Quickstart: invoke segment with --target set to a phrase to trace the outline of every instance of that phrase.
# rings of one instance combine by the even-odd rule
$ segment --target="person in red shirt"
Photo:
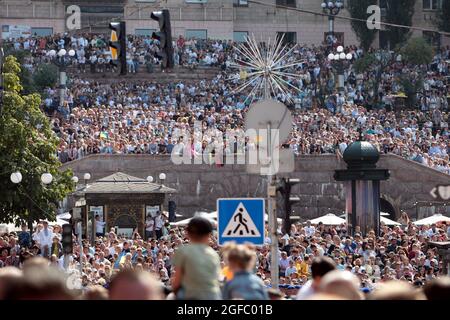
[[[185,43],[185,42],[184,38],[180,35],[177,41],[177,45],[181,50],[184,47]]]

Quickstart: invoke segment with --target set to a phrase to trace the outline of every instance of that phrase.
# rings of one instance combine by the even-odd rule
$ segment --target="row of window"
[[[437,10],[441,8],[442,8],[442,1],[444,0],[423,0],[423,9],[426,10]],[[296,0],[276,0],[276,5],[280,6],[295,7],[296,7]],[[233,0],[234,5],[237,6],[248,6],[248,0]],[[186,3],[207,3],[207,0],[185,0]],[[156,0],[134,0],[137,2],[156,2]]]

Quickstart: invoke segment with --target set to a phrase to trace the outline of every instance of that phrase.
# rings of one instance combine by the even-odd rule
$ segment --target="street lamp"
[[[76,185],[79,181],[79,178],[77,176],[73,176],[72,179],[72,180]]]
[[[87,184],[87,183],[91,178],[91,174],[89,173],[85,173],[83,177],[85,184],[86,186]]]
[[[160,173],[159,176],[159,178],[161,185],[163,184],[165,179],[166,179],[166,174],[164,173]]]
[[[149,183],[153,183],[154,179],[153,176],[149,176],[148,175],[147,180]]]
[[[22,180],[22,174],[19,172],[14,172],[12,173],[11,174],[10,179],[12,183],[17,184],[21,182]]]
[[[46,54],[51,58],[51,61],[58,67],[59,77],[59,81],[60,107],[62,107],[64,103],[65,98],[66,84],[67,80],[66,73],[66,67],[71,64],[71,60],[76,54],[75,50],[71,49],[67,52],[67,49],[62,48],[57,52],[53,49]]]
[[[349,61],[353,59],[353,55],[350,53],[345,54],[344,49],[342,46],[338,46],[337,49],[337,53],[331,53],[328,55],[328,59],[332,64],[334,61],[334,66],[338,74],[338,77],[339,91],[342,92],[344,91],[344,61]]]
[[[321,6],[324,13],[328,14],[329,28],[329,35],[331,35],[333,40],[334,36],[334,20],[336,15],[339,14],[340,10],[344,7],[342,0],[332,0],[334,1],[330,1],[326,2],[326,1],[322,2]],[[333,42],[331,40],[330,42],[330,46],[331,46]]]
[[[53,178],[53,176],[49,173],[43,173],[41,176],[41,182],[46,185],[50,184],[52,182]]]

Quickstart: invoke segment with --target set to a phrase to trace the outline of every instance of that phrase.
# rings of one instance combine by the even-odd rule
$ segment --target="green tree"
[[[421,76],[412,78],[410,76],[406,75],[401,75],[398,80],[400,85],[401,85],[403,91],[407,97],[406,98],[406,106],[413,108],[417,107],[418,102],[417,99],[417,94],[420,93],[423,88],[423,79]]]
[[[0,222],[13,223],[19,224],[25,222],[31,223],[43,219],[54,219],[57,205],[67,194],[73,191],[72,172],[68,170],[63,172],[59,171],[60,163],[57,156],[58,139],[52,130],[48,118],[40,111],[41,100],[39,94],[21,95],[22,88],[19,77],[20,67],[15,57],[9,55],[5,60],[3,71],[4,81],[4,94],[0,117],[0,184],[1,188],[0,197]],[[53,175],[53,181],[48,185],[43,185],[40,181],[40,176],[47,171]],[[21,172],[23,178],[19,184],[13,184],[10,180],[10,174],[16,171]]]
[[[450,0],[442,0],[442,8],[437,15],[437,23],[439,30],[447,32],[450,32]]]
[[[376,29],[370,30],[367,26],[366,22],[352,20],[351,23],[352,28],[358,38],[360,45],[364,50],[368,50],[373,42],[375,38],[377,30]],[[367,8],[372,5],[378,5],[378,0],[348,0],[346,7],[349,12],[351,17],[354,18],[366,20],[369,18],[369,14],[367,14]]]
[[[386,22],[393,24],[411,26],[412,24],[412,18],[414,14],[414,9],[416,0],[386,0]],[[393,49],[405,42],[409,38],[411,33],[408,29],[394,26],[386,26],[389,41],[391,49]]]
[[[412,38],[401,48],[399,52],[401,53],[403,59],[408,63],[415,65],[420,65],[427,64],[431,62],[433,58],[433,50],[431,46],[422,38]]]
[[[34,86],[39,92],[43,92],[43,90],[50,87],[54,87],[57,81],[58,75],[58,67],[53,64],[40,64],[36,69],[33,75],[33,82]]]
[[[373,92],[377,93],[382,79],[382,75],[388,67],[394,63],[396,55],[388,51],[379,50],[381,51],[367,54],[355,61],[354,67],[356,72],[360,73],[367,72],[371,72],[375,74],[375,75],[368,84],[373,90]],[[375,105],[379,103],[379,97],[376,93],[372,99],[372,104]]]

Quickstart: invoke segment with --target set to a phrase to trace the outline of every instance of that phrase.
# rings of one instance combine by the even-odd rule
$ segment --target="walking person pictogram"
[[[232,233],[235,234],[236,234],[240,227],[242,226],[245,228],[246,232],[247,235],[248,233],[249,235],[250,231],[247,225],[247,221],[243,216],[243,208],[239,208],[239,212],[235,215],[234,215],[233,219],[236,223],[236,219],[238,219],[239,223],[236,227]],[[243,235],[243,230],[241,229],[239,234],[242,235]],[[254,230],[251,230],[251,233],[253,235],[255,234]],[[229,230],[228,235],[231,235],[231,230]]]

